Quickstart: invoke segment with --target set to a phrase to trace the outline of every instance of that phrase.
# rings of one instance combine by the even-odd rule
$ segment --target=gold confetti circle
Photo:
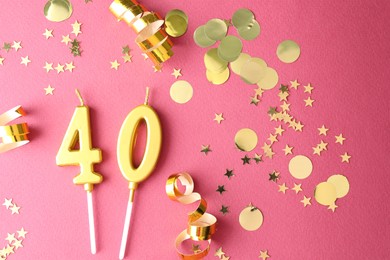
[[[313,167],[311,160],[307,157],[303,155],[297,155],[290,160],[289,165],[289,171],[292,176],[297,179],[306,179],[312,173]]]
[[[209,70],[206,70],[206,76],[209,82],[210,82],[215,85],[219,85],[225,83],[228,79],[230,75],[230,71],[228,67],[227,67],[221,72],[213,72]]]
[[[72,12],[72,7],[71,3],[67,0],[49,0],[44,7],[44,14],[47,19],[48,20],[54,22],[59,22],[63,21],[67,19],[71,16]]]
[[[350,186],[348,180],[344,175],[336,174],[337,175],[333,175],[328,178],[327,182],[332,184],[335,188],[336,190],[336,194],[337,198],[341,198],[347,195],[349,191]]]
[[[248,84],[255,84],[259,82],[262,78],[264,78],[267,72],[267,64],[260,59],[251,59],[243,65],[240,72],[240,76],[242,80]]]
[[[278,73],[273,68],[269,67],[268,66],[265,70],[265,76],[256,84],[260,87],[265,90],[268,90],[274,88],[277,84],[279,79],[278,77]]]
[[[188,17],[183,11],[178,9],[175,9],[168,12],[165,17],[165,23],[166,27],[165,30],[167,34],[173,37],[177,37],[181,36],[187,31],[188,23]]]
[[[263,222],[263,215],[261,211],[257,208],[252,206],[248,206],[242,210],[239,216],[239,222],[242,227],[243,228],[248,231],[254,231],[260,228]]]
[[[231,62],[235,60],[239,57],[240,54],[242,49],[242,43],[240,39],[234,36],[229,35],[222,39],[220,44],[218,47],[218,53],[219,57],[226,61]]]
[[[251,57],[250,55],[245,53],[241,53],[238,58],[234,61],[230,63],[230,66],[232,70],[234,73],[239,75],[242,67],[245,63],[251,59]]]
[[[172,99],[173,100],[177,103],[183,104],[186,103],[191,100],[191,99],[193,95],[193,89],[190,83],[186,81],[182,80],[180,80],[173,83],[170,89],[170,95]]]
[[[219,40],[223,39],[226,35],[227,31],[227,26],[225,22],[223,20],[219,19],[210,19],[206,24],[204,29],[207,37],[213,40]]]
[[[242,9],[238,9],[233,15],[232,20],[234,27],[238,29],[244,26],[247,26],[254,18],[254,14],[249,10],[245,8],[240,8]]]
[[[243,128],[238,131],[235,136],[235,144],[238,149],[242,151],[251,151],[256,147],[258,140],[258,138],[256,132],[251,129],[247,128]]]
[[[193,38],[194,38],[195,43],[199,46],[204,48],[213,45],[216,41],[213,40],[207,37],[207,36],[205,33],[205,26],[203,25],[201,26],[200,26],[195,30]]]
[[[285,63],[292,63],[296,61],[299,58],[300,54],[300,47],[295,41],[289,40],[285,40],[279,44],[277,48],[277,52],[276,52],[279,59],[280,60]]]
[[[240,36],[241,37],[246,40],[252,40],[258,37],[261,31],[260,25],[259,24],[256,20],[252,20],[248,25],[238,28],[238,33]]]
[[[337,198],[336,190],[334,185],[328,182],[322,182],[317,185],[314,192],[314,196],[317,202],[322,205],[326,206],[333,205],[335,202]]]
[[[218,55],[218,53],[217,48],[213,48],[211,49],[205,53],[204,60],[205,65],[206,69],[210,71],[215,73],[219,73],[225,70],[226,70],[228,63],[227,61],[221,59]]]

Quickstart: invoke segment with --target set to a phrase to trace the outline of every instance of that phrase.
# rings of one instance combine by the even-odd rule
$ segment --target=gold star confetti
[[[302,132],[302,128],[305,126],[300,123],[302,122],[298,122],[297,124],[296,122],[295,129],[297,131],[298,131]]]
[[[282,136],[283,132],[285,131],[282,127],[282,125],[280,125],[276,128],[275,129],[275,134],[281,136]]]
[[[26,66],[28,66],[28,62],[29,63],[32,61],[28,59],[30,58],[27,56],[25,57],[21,57],[21,61],[22,59],[21,64],[22,64]]]
[[[18,207],[14,202],[12,206],[10,209],[12,213],[12,215],[15,214],[19,214],[20,207]]]
[[[313,147],[313,154],[315,154],[319,156],[321,155],[322,150],[319,146],[318,144],[316,147]]]
[[[262,97],[262,96],[264,92],[264,91],[260,86],[256,89],[253,90],[255,90],[255,94],[261,97]]]
[[[122,54],[129,54],[131,52],[131,48],[130,50],[129,45],[125,45],[127,46],[123,46],[122,49]]]
[[[51,63],[45,62],[45,66],[43,67],[46,71],[47,73],[52,70],[53,70],[53,66],[52,68],[53,63]]]
[[[225,214],[229,213],[228,206],[225,206],[223,204],[220,210],[220,211],[223,215],[227,215]]]
[[[310,82],[308,85],[304,86],[304,90],[305,88],[304,93],[308,93],[311,94],[313,89],[315,89],[311,86]]]
[[[147,60],[149,58],[147,54],[145,53],[140,54],[144,57],[144,60]]]
[[[335,144],[336,143],[340,143],[339,144],[343,145],[344,140],[346,140],[346,137],[345,139],[341,133],[339,136],[335,136],[336,140]]]
[[[178,77],[182,76],[181,71],[181,69],[175,69],[174,67],[173,72],[171,75],[172,75],[176,78],[174,79],[178,79]]]
[[[288,92],[280,92],[278,95],[280,99],[280,101],[287,101],[287,96],[288,98],[289,94]]]
[[[346,151],[342,156],[341,154],[342,162],[344,162],[349,163],[349,159],[352,157],[349,155],[348,154]]]
[[[328,136],[327,135],[327,131],[330,130],[326,128],[325,125],[321,125],[323,126],[320,128],[318,128],[319,134],[320,135]]]
[[[220,193],[222,196],[223,192],[225,192],[226,191],[224,187],[224,185],[218,185],[218,187],[216,191]]]
[[[310,95],[308,98],[304,100],[305,104],[305,107],[309,106],[312,107],[312,105],[315,100],[311,99]]]
[[[132,62],[132,55],[128,54],[130,53],[124,53],[126,54],[122,57],[124,61],[124,63]]]
[[[285,155],[293,154],[292,153],[292,149],[295,147],[289,146],[287,143],[284,149],[281,149],[284,151]]]
[[[61,43],[65,43],[65,45],[66,45],[70,44],[68,43],[72,41],[70,37],[69,38],[69,34],[65,36],[62,36],[62,38]]]
[[[76,38],[81,32],[82,34],[81,29],[81,25],[83,25],[76,20],[72,25],[72,32],[70,32],[76,35]]]
[[[5,200],[3,204],[1,205],[4,205],[8,210],[12,205],[12,198],[10,199],[6,199],[5,197]]]
[[[231,258],[229,256],[223,255],[221,259],[222,260],[228,260]]]
[[[73,69],[76,68],[73,63],[74,62],[69,62],[71,63],[65,63],[66,67],[65,70],[72,72],[73,72]]]
[[[302,203],[303,203],[304,207],[308,206],[306,205],[311,205],[311,201],[310,203],[311,198],[309,197],[304,196],[303,200],[299,201]]]
[[[330,205],[329,204],[328,209],[331,210],[332,212],[336,212],[335,211],[338,206],[334,203]]]
[[[301,184],[298,184],[294,183],[294,187],[291,189],[294,190],[296,194],[297,194],[302,191]]]
[[[253,159],[253,161],[254,159],[257,165],[258,163],[264,161],[262,159],[262,155],[257,154],[256,152]]]
[[[289,109],[290,104],[285,102],[285,100],[281,106],[280,106],[282,109],[282,111],[290,111],[290,107]]]
[[[45,29],[45,32],[42,34],[45,36],[46,40],[52,37],[53,37],[53,33],[52,35],[53,30],[51,30]]]
[[[243,165],[248,164],[250,164],[250,159],[249,156],[248,158],[246,154],[243,158],[240,159],[243,161]]]
[[[15,249],[19,249],[17,248],[23,247],[22,242],[22,240],[15,240],[13,244],[14,248]]]
[[[224,119],[223,114],[221,113],[219,114],[215,113],[215,118],[213,120],[217,122],[218,124],[222,124],[221,123]]]
[[[24,230],[23,226],[18,232],[17,230],[18,236],[18,238],[23,238],[24,240],[27,233],[28,235],[28,232]]]
[[[279,180],[280,176],[280,174],[278,172],[274,171],[273,172],[269,174],[269,181],[272,181],[277,182]]]
[[[256,97],[256,95],[253,97],[251,97],[251,101],[250,104],[255,104],[253,105],[257,106],[260,100]]]
[[[59,72],[64,72],[64,66],[66,65],[61,65],[59,62],[55,68],[56,72],[57,70],[57,74],[61,73]]]
[[[285,191],[289,189],[285,184],[284,182],[282,185],[278,185],[279,187],[279,188],[278,192],[282,192],[284,194],[287,192]]]
[[[217,249],[215,254],[213,255],[216,256],[219,258],[220,258],[225,254],[222,249],[222,247],[219,247],[221,248]]]
[[[0,56],[0,65],[3,65],[3,61],[6,59]]]
[[[16,52],[20,49],[22,48],[20,40],[19,42],[13,41],[12,47]]]
[[[16,240],[15,235],[15,233],[9,234],[11,233],[7,233],[7,238],[4,240],[6,240],[10,243],[8,244],[12,244],[12,242]]]
[[[81,52],[82,52],[80,49],[80,42],[75,39],[71,41],[71,45],[70,49],[72,54],[73,54],[74,57],[79,56],[81,56]]]
[[[293,80],[295,81],[290,81],[291,87],[291,88],[295,88],[293,89],[297,90],[299,85],[300,85],[298,82],[298,80]]]
[[[327,147],[328,143],[323,142],[323,141],[322,139],[320,144],[317,145],[322,149],[320,150],[327,150]]]
[[[9,43],[4,42],[3,47],[3,48],[6,52],[10,52],[9,51],[11,48],[11,44]]]
[[[260,258],[263,260],[265,260],[270,257],[268,254],[268,250],[264,250],[263,252],[261,249],[259,257]]]
[[[118,69],[118,68],[120,65],[117,60],[112,61],[114,62],[110,62],[111,64],[111,69],[119,70]]]
[[[226,173],[224,175],[228,177],[229,181],[232,176],[234,176],[233,171],[233,170],[226,169]]]
[[[270,134],[269,138],[267,139],[270,141],[271,145],[276,142],[278,141],[276,133],[274,136],[274,134]]]
[[[49,95],[47,94],[53,95],[53,90],[54,92],[55,88],[52,88],[50,85],[46,88],[44,88],[45,92],[45,95]]]
[[[202,152],[206,155],[213,150],[210,149],[210,145],[201,145],[201,152]]]

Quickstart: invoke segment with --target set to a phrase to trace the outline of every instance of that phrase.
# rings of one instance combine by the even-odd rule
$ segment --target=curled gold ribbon
[[[187,173],[177,173],[179,174],[174,174],[169,177],[166,183],[166,193],[171,200],[177,201],[183,204],[190,204],[198,201],[199,204],[196,210],[188,214],[188,222],[187,229],[183,231],[176,237],[175,244],[177,252],[182,259],[189,260],[194,260],[201,259],[207,255],[210,249],[211,237],[215,233],[217,220],[216,217],[206,212],[207,206],[207,202],[197,193],[193,192],[194,184],[192,177]],[[207,248],[194,252],[194,254],[190,254],[182,253],[179,249],[179,247],[185,240],[189,239],[197,241],[202,241],[204,240],[208,242]],[[178,187],[178,180],[185,187],[185,191],[182,193]]]
[[[152,61],[156,66],[160,67],[161,64],[173,56],[173,52],[171,49],[173,45],[163,27],[165,21],[156,13],[148,11],[145,7],[141,5],[135,0],[114,0],[110,5],[109,9],[118,20],[119,21],[123,20],[134,30],[137,35],[135,42],[141,49]]]
[[[28,143],[29,142],[28,135],[29,131],[27,123],[23,123],[11,125],[5,125],[10,122],[26,114],[21,106],[17,106],[0,115],[0,140],[1,138],[0,147],[0,153],[3,153],[12,149],[19,147]]]

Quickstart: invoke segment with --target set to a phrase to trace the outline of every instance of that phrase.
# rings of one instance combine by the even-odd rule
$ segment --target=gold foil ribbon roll
[[[163,27],[164,21],[158,13],[151,12],[134,0],[114,0],[110,5],[109,9],[118,20],[118,21],[123,20],[134,30],[137,35],[136,40],[135,40],[137,44],[147,56],[151,59],[153,63],[159,66],[173,56],[173,52],[171,49],[173,44],[166,33]]]
[[[23,123],[11,125],[5,125],[10,122],[26,114],[21,106],[17,106],[0,115],[0,140],[1,138],[0,147],[0,153],[3,153],[12,149],[19,147],[28,143],[29,142],[28,135],[29,131],[27,123]]]
[[[193,192],[194,184],[192,177],[187,173],[177,173],[179,174],[174,174],[169,177],[166,183],[166,193],[171,200],[177,201],[183,204],[191,204],[195,202],[199,203],[196,210],[188,214],[188,222],[187,229],[183,231],[176,237],[175,244],[177,252],[182,259],[191,260],[201,259],[207,255],[210,249],[211,237],[216,232],[216,225],[217,221],[216,217],[206,212],[207,208],[207,202],[197,193]],[[189,239],[196,241],[207,241],[208,245],[205,249],[197,251],[192,254],[187,254],[183,253],[179,250],[179,246],[186,240]],[[178,180],[185,187],[185,191],[181,192],[178,187]]]

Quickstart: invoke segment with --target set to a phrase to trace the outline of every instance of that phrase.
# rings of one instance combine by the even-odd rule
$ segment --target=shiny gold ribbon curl
[[[142,51],[147,54],[154,64],[159,67],[164,62],[174,55],[171,49],[173,45],[172,41],[170,40],[163,27],[164,21],[161,16],[156,13],[148,11],[144,6],[140,4],[135,0],[114,0],[110,5],[109,9],[112,13],[119,21],[124,20],[135,32],[137,36],[135,41]]]
[[[0,115],[0,140],[1,138],[0,147],[0,153],[3,153],[12,149],[19,147],[28,143],[29,141],[28,137],[29,131],[27,123],[23,123],[11,125],[5,125],[10,122],[26,114],[21,106],[17,106]]]
[[[216,225],[217,221],[216,217],[206,212],[207,206],[207,202],[197,193],[193,192],[194,184],[192,177],[187,173],[177,173],[179,174],[174,174],[169,177],[166,183],[166,193],[171,200],[177,201],[183,204],[190,204],[198,201],[199,204],[196,210],[188,214],[188,224],[187,229],[181,232],[177,237],[175,241],[175,244],[177,252],[182,259],[191,260],[201,259],[207,255],[210,249],[211,237],[216,232]],[[187,254],[183,253],[179,250],[179,246],[187,239],[198,241],[207,241],[209,245],[205,249],[194,252],[194,254]],[[185,188],[184,194],[180,191],[177,184],[179,180]]]

